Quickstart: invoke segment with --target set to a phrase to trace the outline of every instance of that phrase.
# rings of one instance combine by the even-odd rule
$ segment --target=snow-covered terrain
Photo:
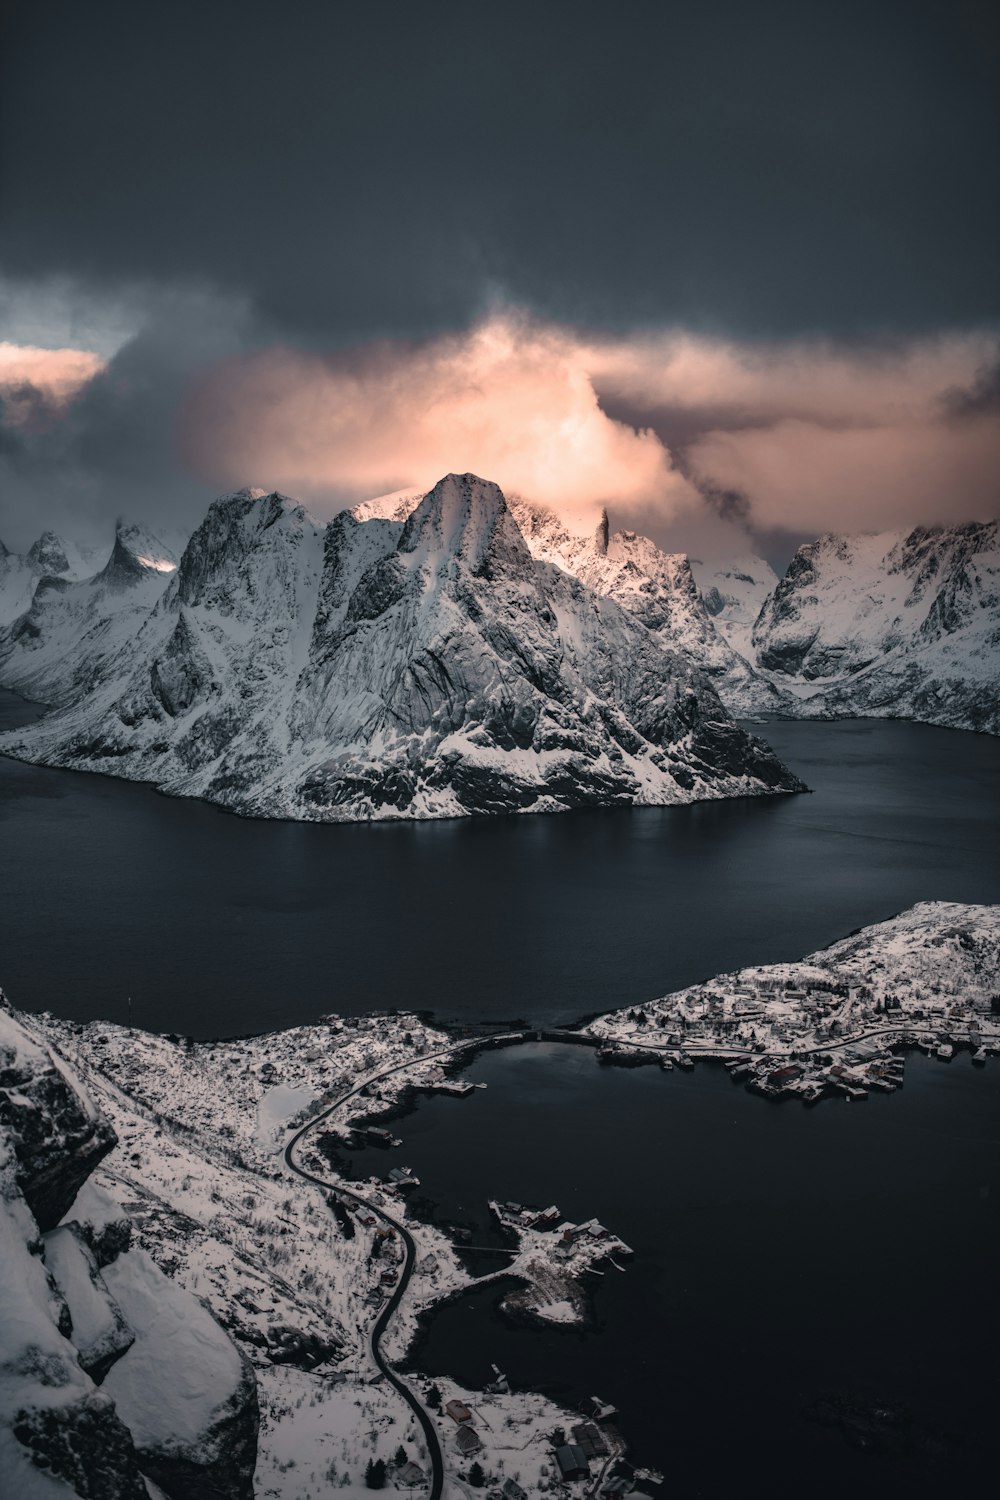
[[[768,562],[754,554],[747,554],[721,563],[690,558],[691,567],[705,606],[716,628],[741,656],[751,662],[755,660],[751,640],[753,627],[764,604],[778,584],[778,576]]]
[[[95,575],[80,581],[47,573],[35,582],[29,605],[0,632],[0,684],[35,700],[53,704],[75,701],[90,692],[108,662],[134,637],[178,566],[170,550],[144,527],[119,523],[110,557]]]
[[[338,1176],[335,1152],[357,1126],[399,1103],[406,1089],[441,1087],[441,1063],[473,1058],[477,1042],[451,1038],[409,1014],[336,1018],[256,1038],[201,1043],[98,1022],[84,1025],[0,1010],[0,1251],[0,1457],[27,1500],[102,1495],[199,1497],[204,1478],[225,1495],[250,1494],[248,1460],[257,1441],[254,1494],[282,1500],[318,1500],[333,1488],[361,1500],[366,1464],[376,1458],[418,1493],[427,1490],[431,1459],[412,1410],[373,1365],[373,1332],[405,1259],[395,1224],[415,1241],[414,1268],[385,1336],[384,1351],[399,1369],[424,1311],[473,1282],[444,1231],[408,1215],[404,1190],[388,1179],[393,1157],[373,1150],[374,1173],[366,1182]],[[955,1046],[973,1048],[981,1058],[999,1050],[1000,908],[926,902],[802,960],[744,970],[591,1023],[599,1060],[650,1058],[682,1067],[698,1057],[717,1056],[764,1093],[814,1099],[827,1092],[853,1099],[899,1086],[905,1047],[922,1046],[947,1058]],[[466,1497],[470,1461],[481,1463],[489,1488],[512,1480],[530,1497],[555,1483],[553,1433],[580,1420],[532,1392],[510,1391],[501,1376],[480,1395],[445,1378],[406,1374],[408,1386],[430,1417],[444,1457],[444,1500]],[[552,1323],[580,1321],[579,1273],[596,1258],[628,1251],[598,1224],[556,1226],[547,1214],[504,1203],[493,1210],[519,1242],[507,1274],[524,1279],[508,1303]],[[289,1174],[282,1147],[303,1129],[295,1158],[317,1181]],[[614,1429],[601,1424],[599,1438],[620,1452]]]
[[[176,1500],[223,1494],[239,1500],[251,1498],[258,1428],[256,1387],[250,1362],[201,1304],[139,1249],[130,1249],[131,1225],[123,1209],[88,1180],[118,1143],[114,1130],[70,1066],[50,1048],[37,1026],[25,1025],[12,1014],[0,994],[0,1466],[4,1492],[21,1500],[54,1500],[70,1496],[133,1500],[164,1494]]]
[[[666,1066],[689,1065],[698,1058],[727,1058],[740,1077],[767,1094],[794,1094],[811,1101],[834,1092],[861,1099],[871,1087],[889,1092],[901,1082],[903,1061],[891,1053],[914,1045],[949,1058],[956,1047],[969,1048],[980,1060],[1000,1049],[1000,1017],[992,1007],[1000,989],[1000,907],[931,902],[919,904],[890,920],[864,929],[798,962],[755,967],[720,976],[641,1007],[601,1016],[588,1030],[608,1043],[607,1061],[660,1061]]]
[[[752,631],[752,649],[758,666],[810,693],[802,700],[801,712],[838,716],[891,716],[1000,734],[1000,523],[991,522],[862,536],[826,535],[799,550],[783,578],[764,605]]]
[[[83,696],[34,725],[3,737],[2,750],[25,758],[152,781],[170,794],[200,796],[247,814],[321,820],[455,816],[474,812],[557,811],[584,805],[664,804],[801,789],[768,748],[735,725],[706,677],[631,613],[564,570],[533,558],[499,488],[470,474],[443,479],[403,521],[343,513],[324,529],[285,497],[244,491],[217,501],[185,550],[180,566],[133,638],[99,655]]]
[[[767,561],[751,553],[719,563],[662,552],[652,541],[629,531],[610,532],[606,516],[595,532],[580,535],[555,513],[520,497],[510,497],[510,507],[534,557],[559,566],[638,617],[671,649],[684,655],[710,678],[726,708],[738,716],[820,717],[887,716],[1000,733],[1000,548],[997,523],[931,528],[869,536],[828,535],[800,548],[781,580]],[[401,491],[355,508],[354,515],[406,518],[422,496]]]
[[[0,538],[0,628],[6,625],[29,610],[37,583],[43,578],[57,578],[66,583],[78,582],[96,573],[107,558],[100,551],[65,540],[52,531],[44,531],[23,555],[11,552]]]
[[[89,1119],[113,1124],[119,1143],[83,1186],[46,1243],[54,1264],[73,1261],[68,1234],[86,1242],[100,1271],[100,1297],[82,1295],[80,1268],[64,1279],[80,1320],[73,1333],[91,1350],[100,1335],[116,1355],[101,1392],[112,1397],[142,1470],[177,1500],[200,1494],[184,1462],[233,1447],[232,1422],[204,1406],[207,1387],[247,1392],[250,1365],[261,1415],[254,1494],[290,1500],[319,1500],[333,1488],[361,1500],[367,1461],[378,1457],[391,1466],[400,1446],[425,1477],[411,1480],[417,1493],[426,1492],[431,1464],[411,1412],[372,1364],[372,1329],[399,1273],[400,1244],[378,1213],[406,1219],[405,1198],[382,1176],[393,1160],[373,1151],[375,1174],[368,1182],[351,1181],[340,1205],[284,1169],[280,1151],[295,1127],[316,1120],[301,1159],[337,1189],[338,1177],[316,1144],[350,1135],[353,1120],[392,1105],[406,1089],[440,1077],[439,1059],[466,1048],[410,1015],[338,1019],[257,1038],[204,1044],[98,1023],[86,1026],[0,1012],[40,1070],[50,1051],[64,1073],[87,1080]],[[446,1500],[467,1496],[462,1477],[474,1457],[499,1484],[512,1477],[533,1497],[553,1462],[550,1433],[574,1419],[538,1394],[503,1390],[475,1393],[448,1381],[415,1375],[406,1379],[433,1412],[444,1455]],[[401,1362],[424,1310],[473,1281],[442,1231],[409,1219],[418,1250],[415,1270],[387,1337],[387,1353]],[[545,1278],[527,1304],[552,1319],[580,1318],[580,1307],[554,1300],[553,1287],[572,1288],[572,1274],[608,1250],[588,1237],[563,1265],[539,1268],[539,1239],[555,1245],[555,1235],[529,1235],[507,1274]],[[440,1405],[454,1399],[468,1408],[477,1444],[464,1454],[453,1446],[459,1425]],[[354,1099],[328,1119],[320,1113],[347,1091]],[[162,1455],[169,1427],[173,1470],[163,1470]],[[234,1342],[220,1344],[210,1333],[219,1323]],[[345,1195],[348,1188],[374,1207],[372,1213]],[[171,1384],[157,1398],[156,1371]]]

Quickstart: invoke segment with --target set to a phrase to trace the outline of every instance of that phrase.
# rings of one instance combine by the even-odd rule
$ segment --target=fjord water
[[[701,1065],[690,1073],[604,1068],[581,1046],[531,1044],[475,1057],[463,1076],[489,1085],[464,1099],[424,1097],[392,1127],[404,1144],[398,1153],[361,1153],[359,1176],[403,1160],[419,1177],[434,1221],[468,1226],[473,1244],[499,1243],[487,1207],[488,1197],[557,1206],[576,1223],[595,1215],[635,1251],[624,1271],[583,1278],[593,1299],[593,1320],[584,1330],[514,1326],[497,1314],[502,1288],[484,1285],[431,1313],[411,1361],[431,1374],[449,1374],[476,1390],[490,1380],[494,1360],[517,1388],[540,1388],[571,1409],[591,1394],[616,1404],[636,1463],[652,1463],[665,1474],[664,1495],[971,1495],[994,1466],[995,1365],[1000,1327],[994,1268],[1000,1221],[1000,1067],[974,1068],[967,1052],[947,1063],[911,1054],[902,1091],[858,1104],[830,1100],[814,1108],[751,1096],[718,1066]],[[897,1453],[862,1451],[839,1432],[804,1419],[804,1410],[830,1397],[905,1408],[915,1424]],[[477,1275],[502,1267],[504,1259],[476,1256]]]
[[[129,993],[138,1025],[206,1036],[284,1027],[330,1011],[415,1006],[447,1019],[561,1021],[651,996],[740,964],[795,957],[919,900],[999,901],[1000,741],[900,722],[772,723],[759,730],[814,790],[811,795],[642,810],[367,827],[252,822],[112,779],[0,761],[0,981],[18,1006],[124,1021]],[[396,1126],[405,1147],[392,1158],[358,1160],[364,1172],[407,1161],[440,1220],[473,1224],[476,1243],[496,1242],[484,1209],[489,1196],[558,1204],[570,1219],[597,1216],[636,1250],[626,1272],[593,1279],[595,1322],[584,1332],[511,1327],[496,1318],[497,1289],[477,1290],[433,1314],[415,1362],[482,1385],[495,1359],[518,1386],[539,1386],[570,1405],[592,1393],[617,1402],[636,1458],[664,1469],[667,1494],[978,1494],[999,1330],[993,1279],[1000,1198],[1000,1070],[911,1057],[902,1093],[813,1109],[752,1097],[710,1065],[688,1074],[600,1069],[589,1049],[531,1045],[479,1055],[468,1075],[491,1086],[465,1099],[425,1099]],[[835,1432],[804,1422],[801,1411],[826,1395],[906,1404],[925,1425],[895,1458],[857,1451]],[[942,1428],[965,1443],[941,1464],[919,1448]],[[31,709],[0,694],[8,725]]]
[[[706,803],[688,807],[371,825],[314,825],[241,819],[202,803],[163,797],[146,786],[0,759],[0,983],[16,1005],[72,1018],[126,1020],[129,995],[136,1025],[202,1036],[242,1034],[298,1024],[331,1010],[350,1013],[395,1007],[426,1009],[442,1020],[560,1022],[651,997],[742,964],[795,958],[922,899],[1000,901],[996,830],[1000,808],[1000,740],[902,722],[772,723],[758,730],[813,790],[810,794]],[[8,728],[32,710],[10,694],[0,694],[0,724]]]

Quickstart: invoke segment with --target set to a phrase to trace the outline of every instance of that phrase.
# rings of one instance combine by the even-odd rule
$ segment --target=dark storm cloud
[[[291,4],[56,2],[20,8],[8,26],[0,91],[3,149],[3,265],[15,273],[65,271],[100,279],[203,277],[243,292],[301,342],[426,332],[477,316],[493,285],[545,316],[596,327],[670,323],[747,336],[966,325],[998,316],[996,34],[992,8],[980,3],[746,4],[744,0],[607,4]]]
[[[255,337],[264,337],[240,302],[203,288],[180,290],[146,290],[146,323],[106,364],[69,394],[49,385],[43,373],[6,382],[0,359],[0,538],[10,549],[23,550],[45,525],[87,541],[105,535],[118,514],[183,531],[198,523],[212,494],[204,480],[185,471],[176,454],[176,412],[192,379],[206,364],[251,346]],[[66,351],[53,355],[57,367]]]
[[[22,546],[46,523],[78,533],[121,514],[193,524],[215,490],[233,483],[278,483],[325,509],[381,487],[431,483],[446,469],[470,467],[571,508],[609,501],[618,519],[677,547],[772,537],[992,513],[997,508],[995,394],[998,215],[997,44],[993,9],[977,3],[633,3],[284,5],[49,0],[8,17],[0,59],[0,537]],[[88,350],[108,363],[68,395],[66,370]],[[44,368],[24,361],[62,346]]]

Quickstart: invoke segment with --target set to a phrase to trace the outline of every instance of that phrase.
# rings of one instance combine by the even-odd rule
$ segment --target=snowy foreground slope
[[[0,994],[0,1463],[3,1492],[24,1500],[53,1500],[72,1495],[131,1500],[162,1493],[180,1500],[204,1500],[218,1495],[251,1500],[258,1425],[256,1387],[251,1364],[197,1298],[177,1285],[139,1248],[130,1248],[132,1225],[123,1207],[94,1184],[93,1173],[117,1145],[116,1133],[70,1069],[6,1007]]]
[[[801,711],[822,716],[891,716],[1000,734],[1000,523],[992,522],[865,536],[826,535],[799,550],[782,579],[764,605],[752,629],[752,653],[758,666],[808,694]]]
[[[349,1134],[352,1118],[390,1105],[408,1086],[441,1077],[438,1059],[456,1049],[453,1040],[409,1014],[321,1022],[251,1039],[199,1043],[97,1022],[84,1026],[44,1017],[0,1013],[24,1050],[29,1047],[85,1083],[105,1154],[53,1234],[63,1237],[79,1222],[100,1266],[103,1321],[77,1276],[71,1341],[92,1347],[98,1325],[107,1327],[103,1349],[128,1344],[100,1387],[112,1416],[128,1428],[143,1474],[152,1472],[144,1453],[165,1448],[165,1424],[190,1448],[196,1440],[191,1374],[203,1369],[201,1388],[223,1389],[233,1380],[232,1349],[240,1351],[241,1371],[252,1369],[260,1415],[252,1493],[287,1500],[361,1499],[367,1462],[378,1458],[417,1494],[427,1492],[431,1464],[412,1412],[372,1363],[370,1337],[400,1264],[400,1243],[376,1216],[352,1201],[350,1210],[286,1170],[280,1150],[292,1131],[347,1089],[367,1087],[337,1125],[317,1119],[320,1139]],[[553,1461],[550,1433],[576,1418],[534,1392],[469,1392],[446,1377],[405,1377],[425,1401],[437,1385],[443,1399],[467,1402],[483,1445],[477,1456],[497,1483],[518,1479],[532,1498]],[[386,1339],[386,1353],[401,1362],[422,1311],[472,1281],[442,1230],[413,1221],[407,1225],[418,1245],[416,1267]],[[121,1474],[104,1475],[99,1454],[83,1448],[81,1464],[67,1485],[23,1489],[24,1496],[93,1496],[100,1476],[107,1500],[138,1494]],[[346,1184],[377,1209],[403,1221],[408,1213],[402,1192],[382,1177],[397,1161],[372,1150],[373,1180]],[[444,1453],[445,1500],[464,1500],[470,1456],[456,1449],[457,1423],[440,1410],[435,1419]],[[171,1500],[206,1500],[189,1474],[160,1467],[155,1479]],[[27,1475],[30,1461],[4,1429],[4,1412],[25,1395],[19,1372],[0,1409],[0,1434]],[[239,1497],[247,1491],[215,1466],[213,1496]],[[303,1163],[338,1185],[335,1170],[312,1146]],[[51,1236],[46,1236],[45,1267],[60,1273]],[[393,1463],[401,1446],[423,1478]],[[557,1319],[567,1306],[546,1308]]]
[[[343,513],[325,528],[285,497],[246,491],[217,500],[185,549],[180,566],[133,639],[99,655],[83,696],[34,725],[4,737],[2,751],[25,758],[150,781],[171,794],[201,796],[246,814],[321,820],[451,816],[477,812],[556,811],[585,805],[664,804],[801,789],[767,747],[735,725],[706,678],[634,615],[560,568],[534,559],[498,487],[470,475],[443,479],[402,521]]]

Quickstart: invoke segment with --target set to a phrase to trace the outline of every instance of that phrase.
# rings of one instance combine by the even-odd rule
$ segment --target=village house
[[[457,1399],[452,1399],[445,1404],[445,1412],[459,1425],[474,1422],[473,1413],[464,1403]]]
[[[555,1457],[562,1479],[567,1480],[587,1479],[590,1473],[589,1463],[582,1447],[577,1443],[561,1445],[555,1451]]]
[[[454,1440],[454,1446],[463,1457],[469,1457],[480,1451],[483,1446],[474,1428],[464,1423],[457,1429]]]

